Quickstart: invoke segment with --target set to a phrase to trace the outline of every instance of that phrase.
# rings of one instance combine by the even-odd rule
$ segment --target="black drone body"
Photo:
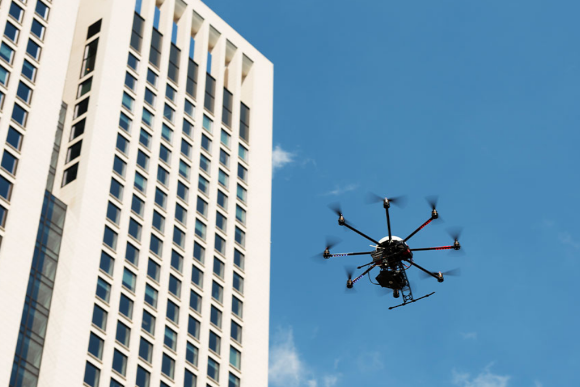
[[[390,205],[396,203],[397,198],[379,198],[385,209],[389,235],[378,241],[366,235],[347,223],[339,207],[334,209],[338,216],[338,224],[355,232],[374,243],[375,250],[366,252],[331,254],[329,250],[331,246],[327,246],[323,254],[324,259],[336,257],[359,255],[371,255],[372,261],[357,268],[369,267],[363,273],[353,279],[350,273],[346,285],[350,289],[365,275],[375,268],[379,268],[380,272],[376,277],[377,284],[384,288],[392,289],[394,298],[403,297],[403,304],[388,308],[391,309],[411,303],[430,296],[435,292],[414,299],[410,284],[405,271],[413,266],[440,282],[444,282],[444,273],[438,272],[431,272],[420,266],[413,261],[413,252],[431,250],[459,250],[461,246],[458,240],[459,234],[453,236],[454,241],[453,245],[435,247],[411,249],[406,242],[431,222],[439,217],[434,200],[429,201],[432,207],[431,217],[424,223],[404,239],[392,235],[389,212]],[[446,273],[452,275],[454,271]]]

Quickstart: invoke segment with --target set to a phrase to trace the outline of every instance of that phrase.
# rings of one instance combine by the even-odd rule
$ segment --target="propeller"
[[[453,240],[454,241],[454,245],[458,247],[455,251],[460,251],[465,254],[464,248],[460,245],[459,241],[459,237],[460,239],[463,229],[460,227],[454,227],[452,228],[448,228],[447,231],[450,236]]]
[[[347,275],[347,283],[346,288],[347,286],[347,292],[351,292],[354,291],[353,285],[352,283],[352,279],[355,269],[355,267],[350,265],[344,267],[346,275]]]
[[[432,274],[437,275],[440,273],[445,277],[446,276],[460,276],[461,274],[461,270],[460,268],[457,268],[442,272],[431,272]],[[420,270],[419,274],[422,279],[431,278],[433,278],[431,276],[426,273]]]
[[[383,297],[387,295],[392,295],[393,291],[392,289],[379,286],[377,286],[376,291],[376,292],[379,297]]]
[[[326,236],[325,247],[325,248],[324,252],[314,255],[313,258],[321,258],[328,259],[324,256],[326,251],[330,252],[330,248],[331,249],[342,241],[342,239],[332,236]]]
[[[329,203],[328,207],[338,216],[342,215],[342,210],[341,205],[339,202]]]
[[[432,209],[432,210],[436,210],[436,208],[438,201],[438,195],[430,195],[432,196],[428,196],[425,198],[428,203]]]
[[[405,195],[401,195],[399,196],[387,198],[389,202],[399,207],[403,207],[406,205],[407,201],[407,196]],[[368,192],[367,195],[366,199],[366,203],[369,204],[380,202],[384,202],[385,197],[381,196],[378,195],[372,192]]]

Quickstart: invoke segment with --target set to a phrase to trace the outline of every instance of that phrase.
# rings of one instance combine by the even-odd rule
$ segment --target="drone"
[[[369,194],[371,202],[382,202],[385,210],[388,229],[388,235],[378,241],[358,230],[346,221],[339,205],[335,204],[331,208],[338,216],[338,224],[351,230],[374,243],[371,247],[374,247],[374,251],[331,254],[330,250],[336,243],[328,242],[322,256],[326,259],[348,256],[367,255],[372,256],[372,261],[356,268],[361,269],[366,267],[365,271],[354,279],[352,278],[353,272],[347,273],[348,277],[346,284],[347,289],[352,289],[361,278],[368,274],[374,269],[379,267],[380,271],[376,277],[377,285],[392,291],[393,297],[398,298],[402,295],[403,303],[388,308],[391,309],[398,308],[431,296],[436,292],[430,293],[418,298],[414,299],[410,284],[406,272],[412,265],[421,271],[425,277],[433,277],[441,284],[444,280],[444,275],[458,275],[458,269],[442,272],[432,272],[415,263],[413,259],[413,253],[418,251],[441,250],[460,250],[461,246],[458,240],[460,235],[457,230],[451,235],[454,240],[453,245],[435,247],[419,248],[410,248],[406,242],[433,221],[440,217],[436,209],[437,198],[433,197],[427,199],[432,209],[430,218],[404,239],[392,235],[389,210],[392,204],[400,205],[404,197],[384,198],[374,194]]]

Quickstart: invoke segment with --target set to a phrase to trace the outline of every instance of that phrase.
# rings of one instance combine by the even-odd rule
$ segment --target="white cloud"
[[[358,184],[348,184],[350,185],[342,186],[336,186],[335,189],[334,189],[323,194],[321,195],[324,196],[337,196],[344,193],[352,191],[358,188]]]
[[[324,387],[331,387],[335,386],[338,381],[338,377],[334,375],[328,375],[323,378],[324,383]]]
[[[384,368],[381,358],[381,354],[377,351],[372,351],[368,352],[364,352],[359,355],[357,360],[357,364],[360,371],[364,372],[376,370]]]
[[[452,371],[453,375],[453,383],[458,386],[463,387],[507,387],[511,376],[504,376],[491,373],[490,370],[491,364],[484,368],[483,372],[472,378],[469,373],[460,373],[454,370]]]
[[[460,336],[461,335],[463,339],[467,340],[468,339],[473,339],[473,340],[477,339],[478,335],[477,332],[460,332]]]
[[[562,244],[568,245],[574,248],[575,249],[580,249],[580,243],[574,239],[572,237],[569,232],[561,232],[563,233],[559,233],[558,238]]]
[[[275,385],[289,387],[298,387],[302,381],[306,372],[304,364],[300,358],[294,343],[293,333],[292,328],[283,329],[278,327],[274,341],[270,349],[269,381],[271,385]],[[316,383],[312,384],[308,382],[309,387],[316,387]]]
[[[273,172],[295,161],[295,154],[288,151],[283,150],[279,145],[276,145],[273,151],[272,156],[272,164]]]
[[[537,381],[534,382],[534,387],[543,387],[543,384],[541,382]]]

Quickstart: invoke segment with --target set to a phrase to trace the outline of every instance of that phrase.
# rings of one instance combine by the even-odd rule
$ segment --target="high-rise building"
[[[0,5],[0,140],[3,144],[0,170],[0,386],[62,387],[267,386],[268,358],[273,66],[267,59],[199,0],[2,0]]]

